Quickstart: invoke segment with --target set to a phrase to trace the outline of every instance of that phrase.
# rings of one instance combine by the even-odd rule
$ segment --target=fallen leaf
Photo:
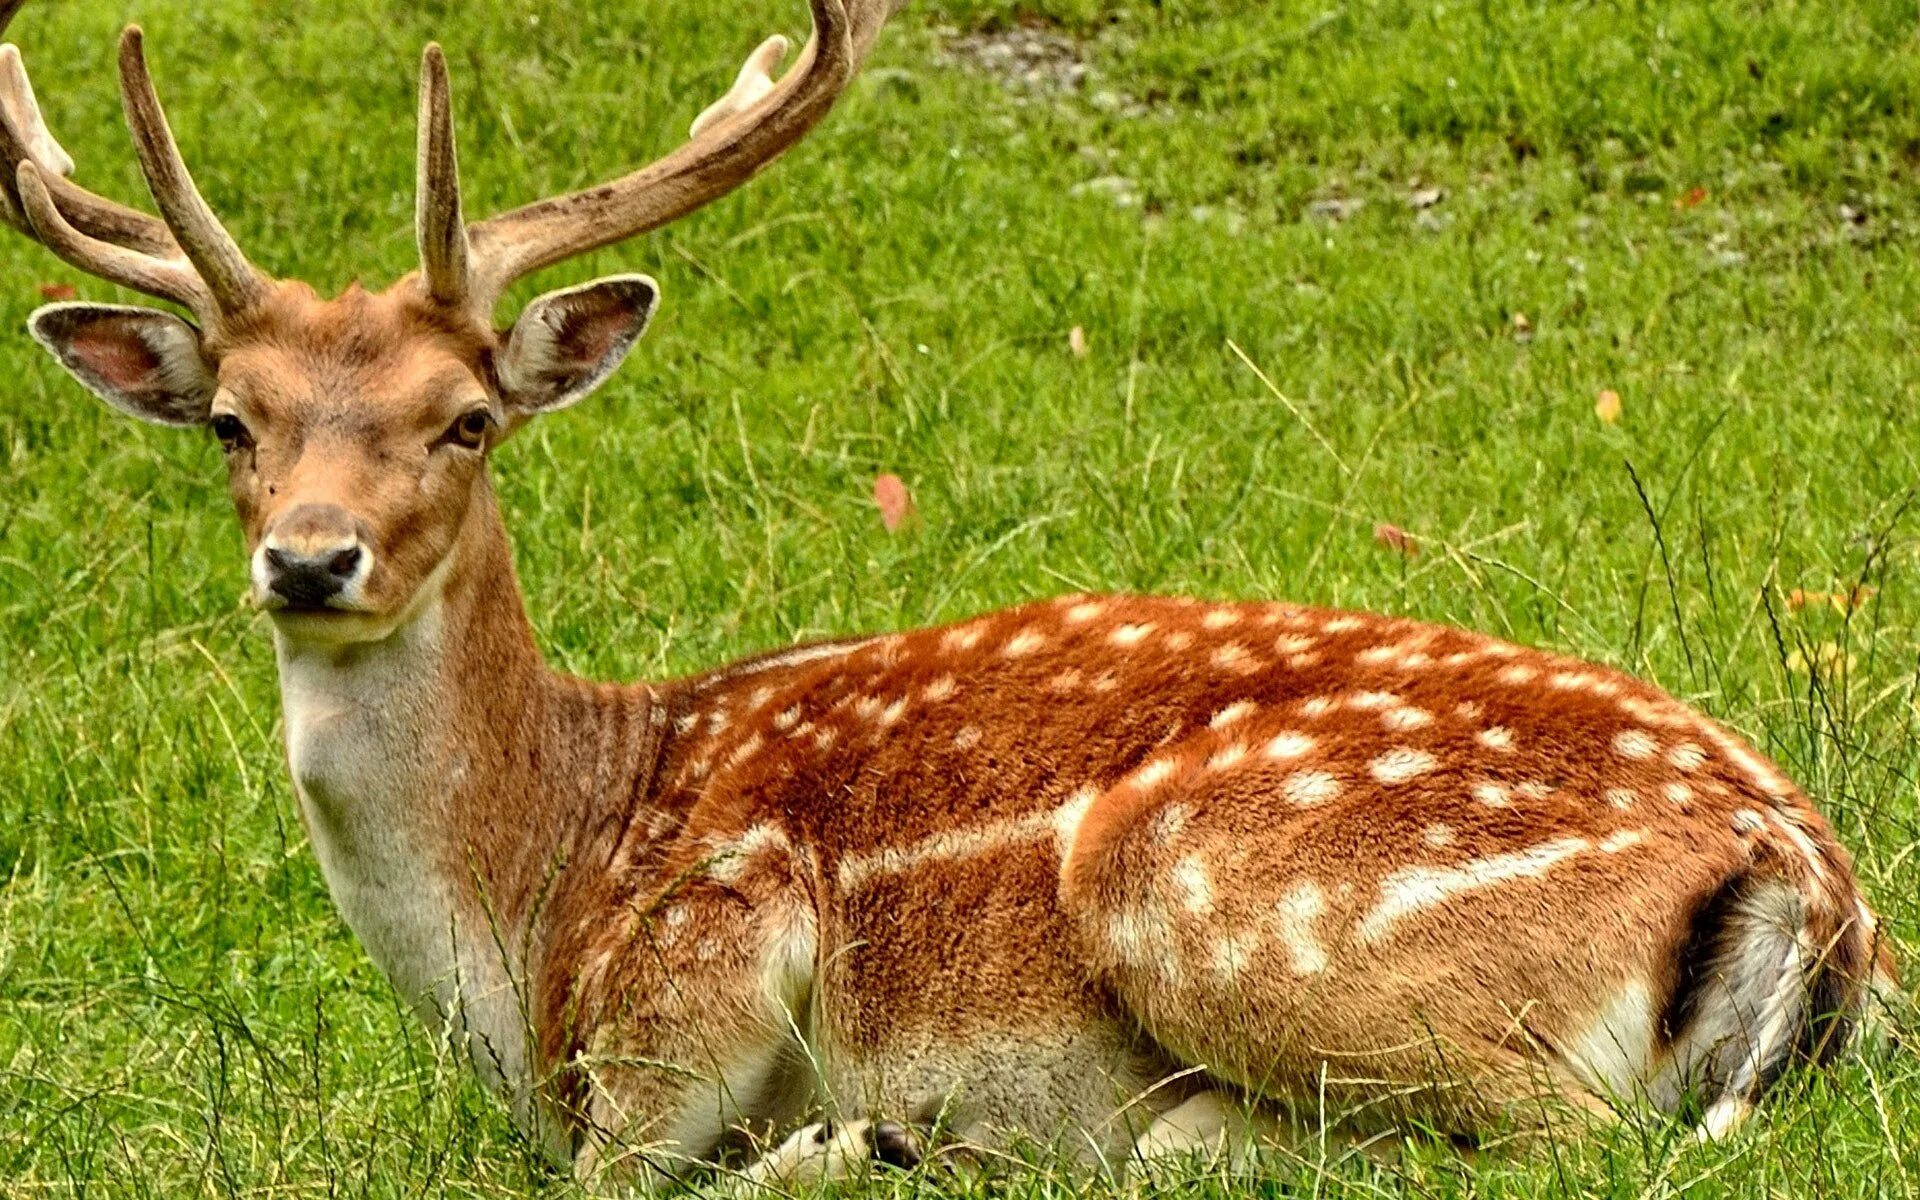
[[[1702,186],[1695,186],[1679,196],[1673,201],[1675,209],[1691,209],[1697,207],[1709,197],[1709,190]]]
[[[1843,614],[1859,609],[1869,602],[1877,593],[1878,588],[1860,583],[1845,593],[1836,593],[1832,599],[1835,608]]]
[[[1830,592],[1794,589],[1788,594],[1787,603],[1789,612],[1798,612],[1808,606],[1827,607],[1844,616],[1864,606],[1877,594],[1877,587],[1861,584],[1847,590]]]
[[[1826,642],[1808,647],[1804,650],[1796,649],[1790,652],[1785,663],[1790,672],[1804,674],[1815,672],[1828,675],[1853,671],[1858,657],[1847,652],[1838,643]]]
[[[1856,584],[1851,588],[1840,591],[1808,591],[1804,588],[1796,588],[1788,592],[1788,612],[1798,612],[1811,605],[1817,609],[1833,609],[1842,616],[1863,606],[1881,591],[1870,584]]]
[[[1517,341],[1526,342],[1532,339],[1534,331],[1533,323],[1524,312],[1516,311],[1511,316],[1511,324],[1513,335]]]
[[[889,531],[896,531],[915,515],[915,510],[909,491],[899,476],[891,473],[883,473],[875,478],[873,485],[873,500],[880,513],[885,528]]]
[[[1445,189],[1437,186],[1417,189],[1410,194],[1409,201],[1410,206],[1417,211],[1428,209],[1442,202],[1446,195]]]
[[[1622,413],[1622,403],[1619,394],[1611,389],[1603,389],[1598,392],[1594,407],[1595,414],[1601,422],[1611,425],[1617,423]]]
[[[37,286],[37,291],[41,299],[51,302],[71,301],[77,297],[77,291],[73,285],[65,283],[42,283]]]
[[[1418,553],[1419,546],[1413,535],[1393,524],[1385,522],[1374,525],[1373,536],[1377,544],[1408,557]]]
[[[1075,359],[1085,359],[1089,353],[1088,341],[1084,328],[1079,325],[1074,325],[1068,335],[1068,348]]]

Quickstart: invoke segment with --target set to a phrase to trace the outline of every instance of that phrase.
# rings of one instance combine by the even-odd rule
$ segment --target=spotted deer
[[[575,403],[615,370],[655,309],[657,284],[629,274],[539,296],[502,330],[491,314],[514,279],[682,217],[746,180],[822,120],[868,51],[886,15],[881,0],[811,0],[813,34],[792,70],[772,80],[786,43],[766,41],[680,149],[617,180],[468,225],[460,209],[446,63],[430,45],[421,71],[417,224],[421,268],[384,291],[327,298],[253,267],[194,188],[155,96],[136,27],[119,46],[124,107],[158,219],[82,188],[44,122],[14,47],[0,52],[6,219],[72,265],[192,314],[80,302],[38,309],[31,332],[81,384],[121,411],[164,425],[208,427],[220,443],[249,555],[252,596],[270,617],[281,685],[286,757],[306,829],[339,911],[390,981],[578,1171],[664,1178],[734,1155],[752,1178],[835,1174],[868,1157],[911,1159],[931,1125],[986,1145],[1030,1137],[1111,1162],[1200,1149],[1306,1122],[1482,1134],[1647,1111],[1688,1114],[1708,1136],[1732,1130],[1789,1062],[1832,1058],[1894,971],[1844,850],[1806,795],[1729,728],[1623,673],[1453,628],[1290,604],[1077,595],[925,629],[781,649],[687,678],[626,685],[585,682],[545,668],[523,606],[488,460],[530,418]]]

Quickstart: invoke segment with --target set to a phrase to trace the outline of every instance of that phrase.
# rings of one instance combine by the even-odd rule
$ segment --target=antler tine
[[[178,248],[162,220],[92,193],[65,178],[73,164],[47,130],[17,46],[0,46],[0,212],[20,216],[18,227],[31,236],[14,194],[16,166],[30,160],[42,167],[44,184],[65,216],[83,233],[142,251],[170,257]],[[0,6],[0,31],[25,1],[8,0]]]
[[[0,44],[0,106],[6,107],[15,120],[16,129],[30,157],[46,172],[63,176],[72,175],[75,163],[47,128],[17,46]]]
[[[745,61],[729,91],[699,114],[690,126],[689,137],[697,139],[705,130],[762,100],[775,87],[770,73],[785,57],[790,44],[785,36],[776,34],[766,39]]]
[[[469,290],[469,243],[462,212],[447,63],[440,45],[431,43],[423,53],[419,92],[416,215],[416,230],[424,286],[431,299],[452,307],[465,307]]]
[[[142,34],[138,26],[129,26],[122,35],[119,58],[123,102],[136,153],[154,200],[180,247],[197,272],[222,315],[235,315],[257,306],[267,295],[268,281],[249,261],[198,192],[180,154],[156,94],[144,59]]]
[[[762,94],[749,99],[776,59],[773,39],[760,45],[725,98],[696,122],[696,137],[657,161],[607,184],[530,204],[469,227],[473,262],[469,308],[485,316],[515,279],[571,257],[628,239],[670,222],[733,190],[809,132],[826,114],[850,80],[888,14],[887,0],[809,0],[814,29],[795,66]]]
[[[61,258],[78,269],[147,294],[179,303],[205,320],[219,311],[214,298],[192,267],[183,260],[161,258],[88,236],[74,227],[60,211],[46,186],[44,170],[32,161],[23,161],[18,166],[15,183],[30,233]]]

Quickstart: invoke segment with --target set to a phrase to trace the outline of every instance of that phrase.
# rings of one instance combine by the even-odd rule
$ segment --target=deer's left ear
[[[658,303],[659,289],[654,279],[644,275],[621,275],[542,295],[531,302],[515,322],[497,362],[497,372],[510,428],[535,415],[567,407],[591,392],[615,370],[644,331]]]

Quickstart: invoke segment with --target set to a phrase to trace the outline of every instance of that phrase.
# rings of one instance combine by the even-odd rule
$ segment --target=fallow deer
[[[209,427],[222,445],[256,598],[274,629],[289,770],[311,842],[340,912],[384,974],[577,1169],[669,1176],[825,1114],[748,1170],[756,1176],[833,1172],[866,1155],[908,1155],[924,1122],[988,1143],[1028,1135],[1114,1159],[1199,1148],[1289,1116],[1476,1135],[1564,1112],[1601,1122],[1637,1108],[1690,1113],[1707,1136],[1731,1130],[1791,1060],[1831,1058],[1894,968],[1830,825],[1781,771],[1724,726],[1624,673],[1451,628],[1287,604],[1079,595],[925,629],[777,650],[690,678],[633,685],[587,683],[546,669],[524,612],[488,462],[532,416],[571,405],[610,375],[648,323],[657,285],[633,274],[539,296],[504,330],[491,323],[502,292],[525,274],[659,226],[726,194],[799,139],[834,105],[886,18],[882,0],[811,0],[813,34],[795,67],[774,83],[784,41],[765,42],[682,148],[619,180],[468,225],[461,214],[445,61],[430,45],[421,71],[417,225],[421,267],[385,291],[325,298],[253,267],[195,190],[155,96],[135,27],[118,58],[127,118],[159,219],[74,185],[11,45],[0,58],[6,218],[71,265],[192,313],[69,302],[37,310],[31,331],[80,382],[119,410],[164,425]]]

